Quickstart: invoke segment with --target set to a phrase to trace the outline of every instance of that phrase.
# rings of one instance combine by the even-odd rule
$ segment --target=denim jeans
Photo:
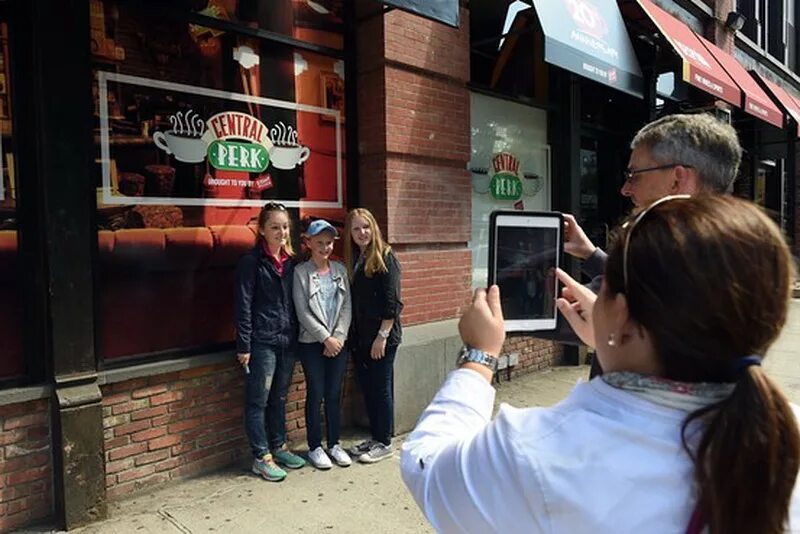
[[[370,357],[370,348],[360,348],[354,359],[359,383],[364,399],[366,409],[369,420],[372,439],[390,446],[393,432],[393,366],[398,346],[394,345],[385,347],[385,355],[382,359],[374,360]]]
[[[284,348],[266,344],[252,343],[249,366],[250,374],[246,375],[245,410],[245,427],[251,450],[255,458],[260,458],[271,450],[279,449],[286,441],[285,412],[287,393],[294,367],[295,357],[293,348]]]
[[[310,451],[320,446],[322,437],[321,426],[321,411],[320,406],[323,400],[325,404],[326,432],[327,444],[329,448],[339,443],[340,433],[340,411],[342,388],[347,362],[347,353],[345,348],[335,357],[330,358],[323,355],[324,345],[320,343],[300,343],[298,347],[298,354],[305,373],[307,396],[305,406],[305,417],[307,432],[307,440]]]

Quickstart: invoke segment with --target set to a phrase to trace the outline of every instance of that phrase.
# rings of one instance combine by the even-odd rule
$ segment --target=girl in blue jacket
[[[287,394],[294,366],[297,326],[292,297],[294,254],[290,240],[290,220],[288,212],[282,204],[271,202],[266,204],[259,214],[255,247],[238,262],[236,277],[236,292],[237,356],[246,373],[245,428],[254,459],[251,471],[269,481],[281,481],[288,475],[277,463],[293,469],[305,466],[305,461],[290,451],[286,445],[285,412]]]

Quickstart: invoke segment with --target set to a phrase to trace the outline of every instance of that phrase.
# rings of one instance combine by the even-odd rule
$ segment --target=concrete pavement
[[[72,531],[81,534],[110,533],[185,533],[234,532],[238,534],[280,532],[331,532],[354,533],[368,532],[425,533],[432,531],[403,486],[399,472],[399,461],[396,453],[393,458],[371,466],[357,465],[344,469],[335,467],[326,473],[307,467],[292,473],[280,484],[265,482],[251,475],[245,466],[238,466],[210,475],[172,484],[144,495],[110,504],[108,520]],[[519,406],[549,406],[564,397],[578,380],[588,376],[588,367],[562,367],[500,383],[497,400]],[[800,403],[800,300],[794,300],[789,323],[770,352],[765,364],[766,369],[784,388],[791,401]],[[54,532],[46,527],[26,531],[39,533]],[[346,445],[362,436],[349,436]]]

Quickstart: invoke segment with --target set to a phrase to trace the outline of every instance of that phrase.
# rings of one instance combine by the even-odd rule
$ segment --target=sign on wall
[[[424,17],[458,28],[460,16],[459,11],[459,0],[379,0],[384,4],[417,14]]]
[[[98,85],[102,179],[102,202],[107,205],[162,204],[177,206],[262,206],[265,200],[279,201],[288,207],[326,208],[343,208],[343,179],[342,118],[340,110],[114,73],[98,72]],[[112,116],[109,104],[122,92],[128,100],[144,102],[161,111],[153,121],[141,121],[141,130],[133,130],[123,116]],[[336,147],[334,152],[315,153],[312,144]],[[296,127],[300,122],[316,125],[301,132]],[[304,115],[314,115],[316,120],[300,121]]]
[[[543,110],[476,93],[471,93],[471,159],[469,165],[472,181],[472,230],[469,247],[472,252],[473,276],[473,287],[485,287],[487,274],[489,216],[492,211],[515,209],[519,210],[546,211],[550,209],[551,174],[550,148],[547,144],[547,113]]]

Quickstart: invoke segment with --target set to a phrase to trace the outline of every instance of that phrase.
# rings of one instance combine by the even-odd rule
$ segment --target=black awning
[[[638,97],[642,97],[643,82],[640,68],[616,0],[532,0],[545,38],[545,61],[590,79]]]
[[[379,0],[381,3],[406,11],[458,28],[460,16],[458,0]]]

